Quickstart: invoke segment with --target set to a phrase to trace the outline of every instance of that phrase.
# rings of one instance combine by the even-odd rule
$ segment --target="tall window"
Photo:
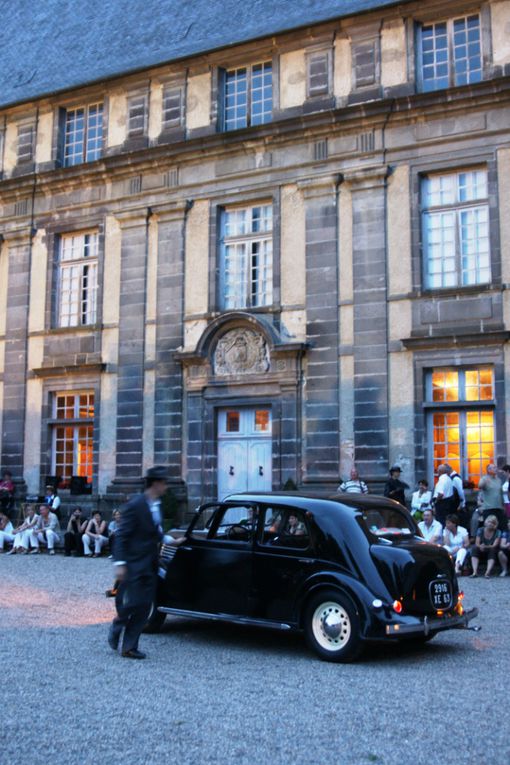
[[[64,235],[60,238],[59,249],[58,313],[58,326],[65,327],[93,324],[96,320],[97,294],[98,242],[98,232],[85,233]]]
[[[425,282],[430,289],[484,284],[491,281],[490,247],[489,240],[489,208],[486,170],[480,169],[440,175],[432,175],[422,180],[423,235]]]
[[[436,23],[423,25],[420,31],[419,51],[420,55],[419,69],[422,90],[428,91],[480,82],[483,76],[482,61],[480,15],[469,16]]]
[[[164,87],[162,101],[162,129],[164,130],[182,126],[184,113],[184,92],[182,87],[169,86]]]
[[[270,305],[272,301],[272,205],[266,204],[253,207],[228,209],[223,212],[222,221],[221,264],[222,308],[227,309],[253,307]]]
[[[31,162],[34,157],[34,145],[35,131],[33,125],[24,125],[18,127],[17,158],[17,163]]]
[[[88,392],[56,393],[53,397],[52,452],[52,473],[61,478],[60,487],[69,488],[73,475],[85,478],[88,484],[92,484],[93,472],[93,430],[94,408],[94,393]]]
[[[260,125],[272,120],[272,65],[270,61],[258,64],[226,71],[224,77],[224,130],[228,131],[250,126]]]
[[[128,117],[127,128],[128,136],[131,137],[143,136],[146,132],[147,126],[147,98],[146,94],[141,94],[132,96],[128,100]]]
[[[99,103],[67,111],[65,112],[64,166],[70,166],[95,160],[101,157],[103,144],[103,103]]]
[[[485,474],[487,465],[494,461],[495,438],[494,425],[494,376],[492,367],[478,367],[466,369],[454,369],[444,368],[433,370],[429,375],[427,381],[427,406],[429,410],[429,432],[432,473],[437,477],[437,468],[439,464],[446,462],[459,472],[463,479],[477,485],[481,477]]]

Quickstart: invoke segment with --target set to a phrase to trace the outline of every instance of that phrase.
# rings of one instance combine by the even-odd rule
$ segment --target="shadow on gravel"
[[[308,660],[316,658],[306,644],[303,634],[260,629],[249,626],[233,625],[178,618],[168,618],[161,632],[162,640],[167,635],[185,635],[197,645],[206,644],[209,649],[215,646],[220,650],[258,651],[268,656],[280,656],[286,653],[290,655]],[[467,644],[457,645],[435,642],[426,644],[392,643],[368,644],[358,662],[365,664],[374,663],[388,665],[407,663],[453,657],[460,658],[462,655],[472,653],[473,647]]]

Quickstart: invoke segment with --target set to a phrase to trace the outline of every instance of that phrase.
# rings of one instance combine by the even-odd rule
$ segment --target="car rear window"
[[[411,520],[405,513],[393,508],[382,507],[368,510],[364,509],[361,520],[362,524],[367,532],[378,537],[399,536],[410,536],[415,534],[416,530]]]

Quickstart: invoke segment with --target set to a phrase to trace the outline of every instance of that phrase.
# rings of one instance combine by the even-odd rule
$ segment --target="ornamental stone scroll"
[[[270,364],[269,350],[266,341],[262,335],[250,329],[236,329],[228,332],[219,340],[214,353],[213,366],[215,375],[219,377],[238,375],[245,375],[265,373],[269,370]]]

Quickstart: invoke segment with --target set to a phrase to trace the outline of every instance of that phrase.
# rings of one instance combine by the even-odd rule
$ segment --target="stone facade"
[[[280,489],[289,479],[298,486],[333,490],[354,463],[374,489],[381,488],[390,463],[400,462],[409,485],[425,474],[432,481],[441,411],[457,416],[462,437],[472,438],[472,417],[493,416],[492,443],[479,436],[482,451],[500,463],[508,463],[510,384],[510,285],[510,46],[502,30],[510,25],[510,2],[434,2],[411,2],[246,43],[7,108],[0,115],[0,337],[1,465],[13,471],[20,493],[40,494],[47,476],[58,473],[58,395],[94,394],[94,416],[87,422],[79,406],[67,424],[75,433],[73,473],[88,465],[93,501],[117,502],[138,488],[143,471],[153,463],[167,464],[174,490],[191,505],[217,497],[220,412],[229,411],[271,411],[271,487]],[[476,170],[487,178],[490,279],[476,277],[470,284],[432,288],[425,281],[423,179]],[[483,52],[483,72],[479,82],[426,91],[421,87],[417,29],[420,25],[478,16]],[[225,307],[225,213],[264,208],[272,209],[270,275],[265,299],[255,298],[253,280],[260,279],[260,255],[247,261],[255,271],[245,306]],[[93,318],[63,326],[59,314],[62,286],[61,238],[85,233],[97,235],[97,304]],[[272,113],[263,125],[222,131],[224,72],[271,61]],[[63,120],[71,110],[103,103],[103,147],[100,158],[66,167],[62,160]],[[490,374],[493,389],[476,405],[473,398],[436,400],[430,397],[432,373],[452,369],[466,390],[465,374]],[[180,123],[165,128],[164,95],[183,87]],[[141,134],[130,135],[129,103],[142,93],[147,112]],[[19,161],[18,126],[34,126],[33,162]],[[322,67],[314,96],[310,61]],[[79,429],[91,426],[86,459]],[[460,469],[472,471],[477,458],[467,452]]]

